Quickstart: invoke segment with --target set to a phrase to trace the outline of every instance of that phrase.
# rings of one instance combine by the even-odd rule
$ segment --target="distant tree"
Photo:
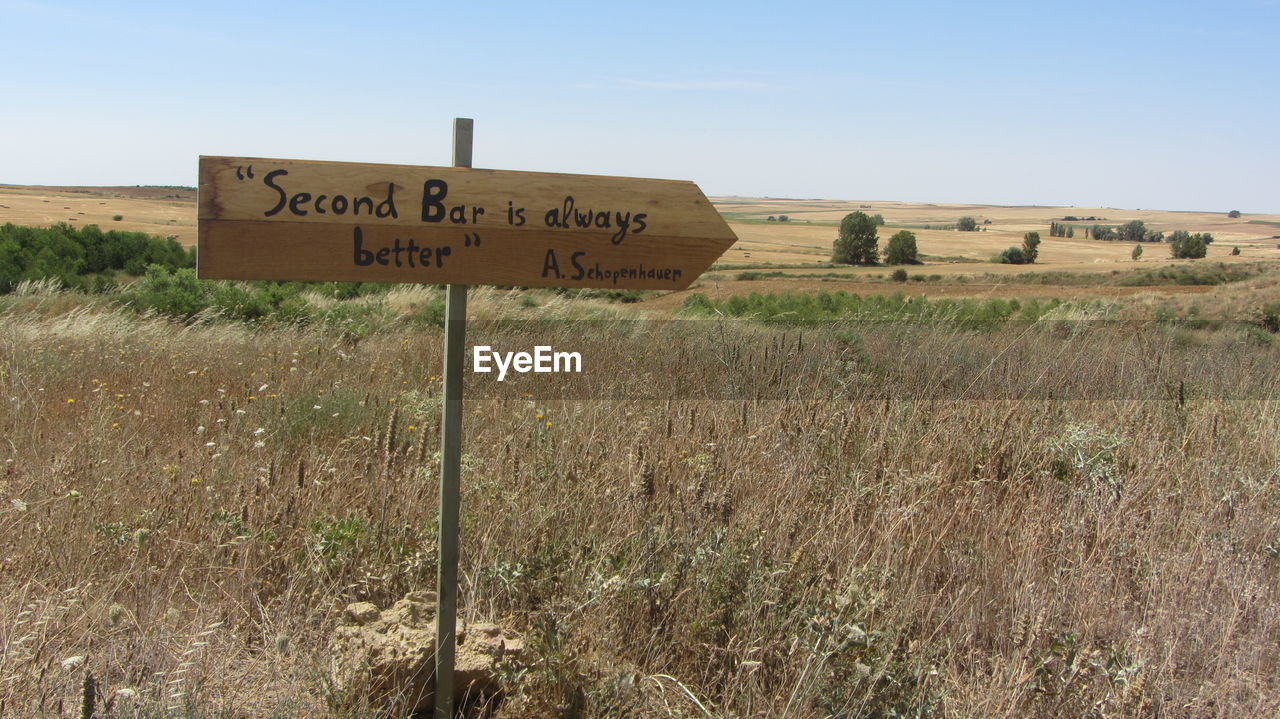
[[[956,224],[957,231],[977,231],[978,227],[978,224],[975,218],[971,216],[966,216],[959,219]]]
[[[1108,241],[1118,239],[1117,234],[1114,228],[1103,225],[1096,224],[1091,227],[1092,235],[1094,239]]]
[[[1239,210],[1232,210],[1227,213],[1227,217],[1235,219],[1238,218],[1242,215]]]
[[[1039,233],[1034,231],[1025,233],[1022,248],[1027,263],[1035,263],[1038,256],[1038,246],[1041,241]]]
[[[1234,246],[1230,254],[1234,256],[1237,256],[1241,254],[1240,248],[1238,246]]]
[[[918,257],[917,242],[916,237],[912,231],[902,230],[893,235],[889,240],[886,249],[885,260],[888,265],[920,264]]]
[[[1142,242],[1147,240],[1147,230],[1143,221],[1139,220],[1134,220],[1122,225],[1116,229],[1116,233],[1120,241],[1131,242]]]
[[[1067,228],[1066,237],[1070,238],[1074,238],[1074,226],[1068,226]]]
[[[879,259],[877,230],[873,218],[860,211],[856,211],[848,214],[842,219],[838,235],[833,244],[832,261],[837,263],[875,265]]]
[[[1144,250],[1142,244],[1136,244],[1131,254],[1132,260],[1136,261],[1140,260]]]
[[[1194,235],[1182,230],[1173,232],[1170,238],[1170,249],[1172,257],[1180,259],[1193,259],[1206,257],[1207,247],[1200,234]]]
[[[908,274],[906,270],[902,268],[898,268],[892,273],[891,277],[893,281],[898,282],[906,282],[908,279]]]
[[[874,222],[876,226],[885,226],[885,220],[882,214],[877,213],[873,217]]]
[[[776,217],[771,215],[767,217],[767,221],[771,222],[775,222],[778,221]]]
[[[1215,241],[1211,233],[1204,232],[1206,233],[1199,233],[1198,235],[1200,238],[1206,245],[1211,244]]]
[[[788,222],[790,218],[786,215],[781,215],[779,216],[778,217],[778,221],[781,222]]]

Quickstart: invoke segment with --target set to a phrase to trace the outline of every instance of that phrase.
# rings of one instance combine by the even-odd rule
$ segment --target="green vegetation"
[[[1069,224],[1052,221],[1050,228],[1050,236],[1066,238],[1074,237],[1074,226]]]
[[[1085,229],[1085,239],[1089,238],[1108,241],[1117,239],[1117,237],[1114,226],[1095,224]]]
[[[796,325],[831,322],[838,320],[881,322],[915,322],[951,324],[966,329],[994,328],[1012,320],[1035,321],[1065,304],[1059,300],[1042,301],[949,299],[930,300],[916,297],[907,297],[900,292],[888,296],[878,295],[861,296],[839,291],[833,293],[753,293],[747,296],[732,296],[725,300],[712,300],[702,293],[691,294],[684,302],[682,310],[685,314],[697,316],[719,315],[753,319],[773,324]],[[1092,309],[1106,309],[1101,303],[1084,303]]]
[[[845,264],[875,265],[879,259],[877,230],[874,219],[859,210],[845,216],[841,223],[838,236],[833,245],[832,261]]]
[[[1032,231],[1024,234],[1024,238],[1022,247],[1023,252],[1027,259],[1027,263],[1034,263],[1038,257],[1038,247],[1041,242],[1040,236],[1038,232]]]
[[[1006,249],[993,258],[992,262],[1003,264],[1029,264],[1031,261],[1027,256],[1023,247],[1014,246]]]
[[[895,227],[926,230],[949,231],[955,231],[958,227],[954,224],[921,224],[899,223],[895,223]]]
[[[1137,261],[1140,259],[1143,253],[1143,246],[1137,243],[1131,253],[1132,260]]]
[[[1185,265],[1138,271],[1121,279],[1117,284],[1124,286],[1195,285],[1217,285],[1240,281],[1258,275],[1263,266],[1253,265],[1215,263],[1192,267]]]
[[[956,224],[956,229],[960,231],[978,231],[978,224],[975,218],[971,216],[966,216],[959,219]]]
[[[1241,217],[1241,212],[1238,210],[1232,210],[1227,213],[1228,217],[1233,219]]]
[[[1169,242],[1172,257],[1180,259],[1194,259],[1206,257],[1207,245],[1213,241],[1212,235],[1208,233],[1200,233],[1192,234],[1183,230],[1177,230],[1170,235]]]
[[[1127,242],[1161,242],[1164,238],[1163,233],[1148,229],[1142,220],[1133,220],[1117,228],[1114,233],[1114,238],[1108,237],[1099,239],[1114,239]]]
[[[52,280],[63,288],[99,291],[112,284],[111,275],[117,270],[132,275],[141,275],[150,264],[170,269],[194,267],[195,249],[185,249],[173,238],[164,239],[136,232],[102,231],[94,224],[79,228],[63,223],[46,228],[26,227],[8,223],[0,227],[0,294],[12,292],[20,282],[32,280]]]
[[[900,230],[891,237],[888,243],[886,251],[886,264],[892,265],[913,264],[921,264],[918,254],[916,235],[908,230]]]
[[[756,271],[746,271],[738,274],[735,279],[742,281],[749,281],[775,277],[785,277],[786,273],[779,271],[766,272]]]

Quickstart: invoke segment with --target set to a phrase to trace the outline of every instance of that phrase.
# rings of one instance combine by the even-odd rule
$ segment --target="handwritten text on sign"
[[[676,181],[448,168],[201,157],[199,233],[199,273],[204,278],[408,282],[545,286],[679,289],[687,286],[736,239],[695,184]]]

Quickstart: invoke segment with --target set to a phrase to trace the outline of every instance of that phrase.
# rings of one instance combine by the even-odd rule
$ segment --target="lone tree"
[[[1227,216],[1230,218],[1238,218],[1242,215],[1238,209],[1229,211]]]
[[[873,218],[860,211],[855,211],[842,218],[838,236],[834,243],[832,261],[838,263],[875,265],[879,259],[877,230]]]
[[[1140,260],[1143,253],[1143,246],[1140,244],[1136,244],[1131,254],[1132,260],[1136,261]]]
[[[1024,233],[1024,239],[1022,249],[1027,263],[1035,263],[1038,256],[1038,246],[1041,241],[1039,233],[1035,231]]]
[[[885,262],[890,265],[919,264],[916,236],[909,230],[900,230],[889,239],[886,250]]]
[[[978,231],[978,224],[975,218],[971,216],[966,216],[959,219],[956,224],[957,231]]]

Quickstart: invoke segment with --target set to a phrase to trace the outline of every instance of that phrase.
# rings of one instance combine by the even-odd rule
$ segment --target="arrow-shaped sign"
[[[696,185],[683,181],[470,169],[202,156],[200,160],[198,274],[205,279],[347,281],[653,289],[684,289],[737,240],[734,234]]]

